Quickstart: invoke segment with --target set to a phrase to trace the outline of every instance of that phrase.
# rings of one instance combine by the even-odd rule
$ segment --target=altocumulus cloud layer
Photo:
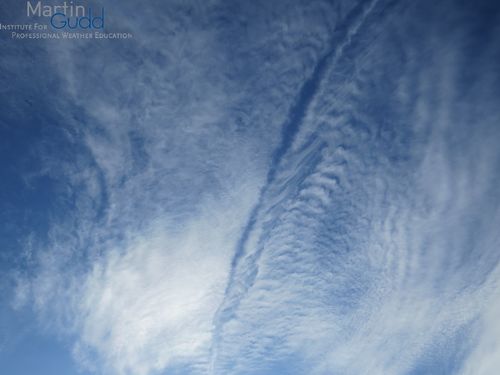
[[[481,374],[496,374],[500,365],[500,230],[500,21],[499,6],[485,0],[473,3],[384,1],[181,1],[105,4],[115,28],[133,33],[134,39],[119,41],[14,41],[1,37],[1,122],[4,175],[2,254],[4,316],[31,315],[47,334],[58,337],[81,370],[97,374]],[[3,332],[0,351],[15,343],[6,327]],[[0,5],[5,14],[15,16],[15,1]]]

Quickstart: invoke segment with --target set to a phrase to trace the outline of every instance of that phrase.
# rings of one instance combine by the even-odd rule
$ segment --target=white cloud
[[[92,271],[86,279],[76,307],[80,347],[89,347],[104,359],[108,367],[121,374],[147,374],[175,364],[187,361],[193,365],[202,365],[209,349],[213,315],[220,302],[225,286],[232,246],[240,230],[238,224],[242,218],[232,216],[235,212],[221,216],[222,206],[211,206],[212,212],[204,212],[194,222],[186,223],[182,233],[169,233],[168,229],[160,224],[149,233],[139,235],[124,249],[109,249],[104,259],[95,263]],[[242,214],[246,212],[245,206],[239,206]]]
[[[459,99],[461,54],[466,38],[450,36],[427,41],[429,56],[407,47],[409,55],[414,56],[396,77],[386,76],[389,81],[411,82],[413,102],[407,112],[398,107],[400,102],[391,96],[377,98],[370,88],[378,72],[388,68],[393,52],[388,35],[372,45],[362,43],[364,58],[353,62],[339,58],[339,64],[355,65],[347,82],[332,69],[325,75],[318,100],[312,100],[294,146],[283,156],[275,177],[267,188],[243,253],[236,267],[233,288],[226,297],[223,313],[219,317],[220,340],[214,361],[215,373],[227,371],[257,373],[275,362],[292,361],[319,364],[311,373],[374,374],[403,374],[418,368],[421,360],[440,344],[445,345],[449,353],[464,350],[452,338],[482,314],[486,293],[483,283],[498,262],[498,244],[499,208],[496,190],[499,153],[494,134],[498,133],[495,117],[474,117],[475,107],[482,107],[485,113],[495,113],[494,107],[487,100],[490,83],[484,82]],[[435,64],[416,66],[427,58],[440,62]],[[370,27],[370,33],[377,34],[378,24]],[[481,59],[478,64],[490,64],[489,60]],[[386,115],[393,123],[385,124]],[[488,334],[483,342],[492,341]]]
[[[439,35],[426,45],[430,57],[418,47],[398,46],[383,26],[405,34],[408,24],[391,18],[366,26],[372,13],[384,13],[377,3],[357,9],[346,26],[342,22],[352,4],[332,11],[326,3],[312,2],[304,8],[246,2],[245,11],[259,15],[247,20],[242,10],[221,30],[207,26],[224,17],[228,5],[209,3],[188,9],[167,4],[166,19],[153,18],[145,32],[139,17],[129,21],[137,36],[130,45],[92,44],[98,57],[81,62],[74,54],[88,42],[46,45],[57,57],[57,73],[69,94],[54,104],[67,122],[68,136],[79,148],[78,162],[46,159],[44,172],[59,179],[75,204],[62,221],[52,220],[48,244],[32,251],[37,262],[32,278],[19,280],[17,307],[31,298],[42,321],[56,332],[66,334],[74,340],[73,354],[82,366],[102,373],[146,375],[177,366],[190,366],[193,372],[220,374],[259,371],[285,358],[316,365],[309,373],[400,374],[412,370],[437,341],[446,342],[456,331],[486,311],[482,298],[494,292],[482,286],[487,274],[495,285],[498,219],[496,198],[497,134],[494,117],[473,117],[473,107],[483,108],[486,114],[496,112],[484,100],[488,83],[483,81],[462,100],[458,100],[461,38]],[[483,317],[484,331],[464,368],[464,375],[480,368],[486,375],[497,359],[495,305]],[[292,143],[284,145],[268,186],[262,189],[273,153],[280,145],[280,126],[295,120],[287,110],[304,99],[305,112]],[[334,53],[316,77],[315,96],[294,97],[316,64],[328,52],[330,33],[334,34]],[[234,32],[235,24],[246,24],[251,37]],[[399,67],[399,48],[409,61]],[[411,11],[402,18],[413,26]],[[238,245],[245,228],[249,238]],[[255,216],[249,214],[257,201]],[[235,248],[239,256],[232,265]]]
[[[473,346],[471,352],[465,360],[462,368],[459,373],[462,375],[495,375],[500,367],[500,325],[498,321],[498,316],[500,316],[500,304],[497,295],[500,288],[498,284],[499,277],[497,271],[493,278],[495,284],[489,286],[489,292],[484,297],[483,303],[484,307],[476,326],[476,333],[471,341]]]

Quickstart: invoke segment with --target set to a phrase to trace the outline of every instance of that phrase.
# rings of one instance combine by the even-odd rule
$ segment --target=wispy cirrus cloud
[[[486,53],[469,55],[479,17],[469,9],[428,4],[410,6],[386,1],[331,5],[320,1],[306,4],[252,3],[156,4],[163,18],[152,17],[153,7],[144,7],[138,15],[150,16],[146,25],[140,16],[119,26],[133,30],[136,40],[98,44],[81,41],[43,46],[56,57],[54,75],[64,83],[64,97],[55,98],[52,110],[64,120],[62,142],[71,146],[56,154],[41,146],[45,174],[57,181],[67,211],[51,220],[48,238],[30,242],[36,265],[19,281],[17,306],[32,302],[44,325],[71,338],[74,356],[83,366],[100,373],[142,375],[165,372],[229,374],[276,373],[411,374],[428,365],[434,371],[490,373],[496,360],[495,338],[488,331],[495,313],[494,295],[498,284],[498,146],[498,102],[495,33],[481,43]],[[465,353],[463,363],[443,364],[433,352],[438,348]],[[96,58],[80,60],[75,53],[92,47]],[[456,341],[459,331],[477,340]],[[125,2],[124,12],[135,5]]]
[[[54,100],[54,108],[64,120],[64,140],[80,152],[76,157],[69,151],[67,163],[60,160],[65,155],[41,151],[44,159],[44,173],[65,186],[62,193],[68,208],[61,220],[53,219],[47,240],[36,245],[37,267],[18,287],[19,302],[28,301],[30,296],[43,322],[56,332],[68,334],[74,342],[73,355],[84,366],[103,372],[145,374],[186,365],[194,373],[201,372],[208,365],[214,315],[225,290],[233,250],[267,173],[267,163],[280,137],[281,116],[275,109],[288,106],[290,97],[310,67],[303,64],[302,58],[313,59],[322,47],[315,38],[301,40],[300,46],[292,35],[301,31],[290,19],[275,25],[250,16],[253,30],[270,38],[247,38],[255,44],[247,45],[232,34],[232,23],[224,23],[221,30],[212,22],[198,23],[201,16],[215,19],[233,11],[230,6],[215,3],[193,8],[175,4],[157,5],[169,16],[155,23],[134,25],[134,21],[122,27],[132,27],[136,40],[125,43],[90,44],[83,41],[44,45],[56,57],[54,74],[64,83],[65,95]],[[91,46],[98,58],[79,60],[76,53]],[[260,53],[270,54],[268,63],[258,67],[244,61],[247,55],[260,64]],[[307,23],[319,14],[326,5],[318,4],[310,7],[313,13]],[[254,7],[254,11],[270,19],[269,9]],[[316,34],[325,28],[320,25],[310,29]],[[301,8],[289,10],[291,15],[300,15]]]
[[[471,62],[462,57],[472,35],[466,27],[444,41],[434,34],[420,52],[406,46],[408,59],[401,60],[394,48],[393,34],[380,36],[379,29],[388,25],[367,25],[365,33],[378,36],[377,42],[361,37],[340,56],[341,76],[335,69],[323,78],[321,93],[308,107],[295,147],[284,152],[279,171],[266,190],[266,202],[259,207],[260,214],[247,237],[248,253],[240,256],[237,264],[232,307],[225,307],[215,372],[258,373],[272,364],[293,361],[298,374],[303,363],[315,363],[317,373],[388,374],[412,373],[426,364],[434,371],[458,371],[461,363],[439,363],[439,358],[428,359],[435,348],[444,346],[449,353],[470,350],[470,342],[457,343],[454,337],[483,313],[484,299],[491,299],[491,289],[481,286],[498,265],[498,203],[494,188],[497,180],[498,150],[494,145],[497,117],[489,99],[495,90],[482,76],[482,69],[492,72],[492,56],[482,56]],[[480,81],[465,95],[458,76],[470,68]],[[382,78],[396,95],[377,98],[378,87],[371,83]],[[358,60],[349,68],[350,57],[362,49],[366,58]],[[475,118],[475,107],[481,107],[491,116]],[[434,61],[436,66],[419,65],[422,58]],[[469,367],[481,368],[472,357]],[[393,65],[392,75],[381,75]],[[430,22],[436,30],[444,26]],[[408,25],[401,20],[400,28]],[[412,40],[408,34],[402,40]],[[380,118],[391,119],[388,124]],[[450,19],[461,15],[451,14]]]

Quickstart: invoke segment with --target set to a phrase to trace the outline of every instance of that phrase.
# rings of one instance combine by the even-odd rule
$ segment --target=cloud
[[[484,299],[490,302],[484,303],[483,310],[479,320],[476,322],[475,333],[473,340],[473,347],[462,367],[459,373],[465,375],[471,374],[488,375],[495,374],[500,364],[500,342],[498,338],[500,333],[500,329],[497,318],[500,311],[498,300],[495,297],[498,290],[498,268],[497,272],[488,280],[494,284],[488,285],[488,294],[487,292]]]
[[[345,69],[348,80],[333,69],[323,78],[321,95],[309,105],[296,138],[296,145],[285,150],[255,215],[245,239],[246,251],[237,258],[233,289],[221,313],[220,341],[214,366],[215,372],[258,373],[274,364],[289,361],[319,365],[309,372],[355,374],[403,374],[418,369],[426,355],[444,342],[448,352],[468,350],[467,343],[454,343],[455,335],[481,315],[486,291],[482,285],[498,264],[498,237],[494,228],[498,223],[498,199],[495,191],[499,154],[493,140],[497,131],[495,110],[488,100],[491,84],[483,80],[482,69],[490,71],[491,59],[484,56],[466,63],[462,56],[470,37],[466,26],[455,36],[427,40],[421,52],[405,47],[412,59],[400,62],[391,35],[379,36],[378,30],[388,25],[377,23],[366,27],[366,33],[380,37],[375,41],[361,36],[339,56],[338,64]],[[470,68],[480,81],[464,95],[459,77]],[[382,95],[385,90],[403,90],[408,80],[414,92],[403,92],[401,96]],[[494,116],[473,117],[475,106]],[[404,35],[404,18],[398,23],[404,40],[411,40],[411,34]],[[362,52],[367,58],[351,63],[349,57]],[[412,104],[405,112],[404,99],[412,94]],[[435,61],[436,65],[423,64],[424,59]],[[392,67],[391,74],[377,76]],[[378,96],[379,85],[387,84]],[[391,119],[387,125],[383,118]]]
[[[48,176],[59,185],[63,211],[50,219],[48,239],[37,243],[29,275],[18,283],[18,305],[31,301],[44,327],[74,341],[73,354],[83,367],[109,373],[147,374],[176,366],[187,366],[194,372],[202,371],[208,362],[212,336],[212,321],[225,289],[234,248],[267,173],[267,164],[280,137],[281,114],[275,109],[288,107],[291,96],[310,67],[303,64],[303,58],[314,59],[319,54],[324,24],[312,28],[312,44],[297,45],[293,35],[301,32],[294,16],[302,17],[300,8],[290,8],[290,19],[273,25],[269,9],[246,5],[267,18],[249,17],[253,31],[269,38],[238,37],[230,23],[220,30],[216,22],[198,23],[204,17],[214,20],[235,9],[218,3],[193,8],[174,4],[158,5],[157,11],[168,16],[158,21],[117,23],[115,27],[132,28],[136,38],[125,43],[118,41],[89,44],[82,40],[43,45],[54,66],[54,75],[65,95],[54,97],[52,110],[61,118],[61,136],[58,141],[69,147],[51,143],[37,150],[45,166],[38,174]],[[309,24],[322,11],[324,4],[313,4]],[[79,53],[92,47],[94,58],[79,59]],[[268,63],[262,64],[260,52],[272,54]],[[123,2],[124,9],[132,5]]]
[[[210,212],[203,213],[193,222],[187,223],[181,233],[169,233],[168,229],[160,225],[151,232],[143,233],[132,241],[126,248],[108,249],[105,258],[93,264],[93,268],[87,277],[75,305],[79,337],[78,348],[90,348],[105,359],[106,367],[120,373],[148,374],[185,361],[189,362],[194,369],[204,364],[211,336],[211,318],[218,305],[227,275],[227,259],[232,250],[231,245],[239,233],[238,216],[222,215],[223,207],[210,204]],[[245,212],[244,204],[240,209]]]
[[[498,112],[495,59],[495,38],[482,44],[489,53],[468,56],[468,47],[476,42],[474,13],[460,9],[377,1],[363,4],[253,2],[188,4],[171,2],[139,10],[136,17],[115,25],[134,32],[134,40],[90,42],[82,40],[43,45],[54,62],[54,74],[65,89],[50,109],[62,119],[61,152],[38,149],[44,166],[39,175],[48,175],[57,182],[64,212],[50,219],[48,239],[30,240],[30,275],[19,278],[16,306],[32,303],[43,325],[70,338],[75,359],[83,366],[98,373],[147,375],[184,368],[189,373],[236,374],[261,373],[288,365],[286,373],[402,374],[417,370],[428,353],[439,345],[469,354],[462,373],[488,372],[497,359],[497,350],[488,351],[496,333],[494,294],[497,289],[499,203],[498,192]],[[452,341],[461,329],[476,337],[476,343]],[[94,58],[79,59],[77,53],[91,48]],[[126,1],[122,9],[126,15],[135,5]],[[446,31],[463,17],[463,26]]]

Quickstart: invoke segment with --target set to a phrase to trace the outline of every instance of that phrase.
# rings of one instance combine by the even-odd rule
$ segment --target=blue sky
[[[14,40],[8,31],[0,29],[0,215],[0,372],[12,375],[196,375],[296,375],[416,375],[425,374],[496,375],[500,364],[500,233],[500,6],[493,1],[464,2],[448,1],[152,1],[142,4],[126,0],[91,3],[106,8],[107,32],[130,32],[134,37],[123,40]],[[8,0],[0,3],[0,24],[26,23],[25,4]]]

